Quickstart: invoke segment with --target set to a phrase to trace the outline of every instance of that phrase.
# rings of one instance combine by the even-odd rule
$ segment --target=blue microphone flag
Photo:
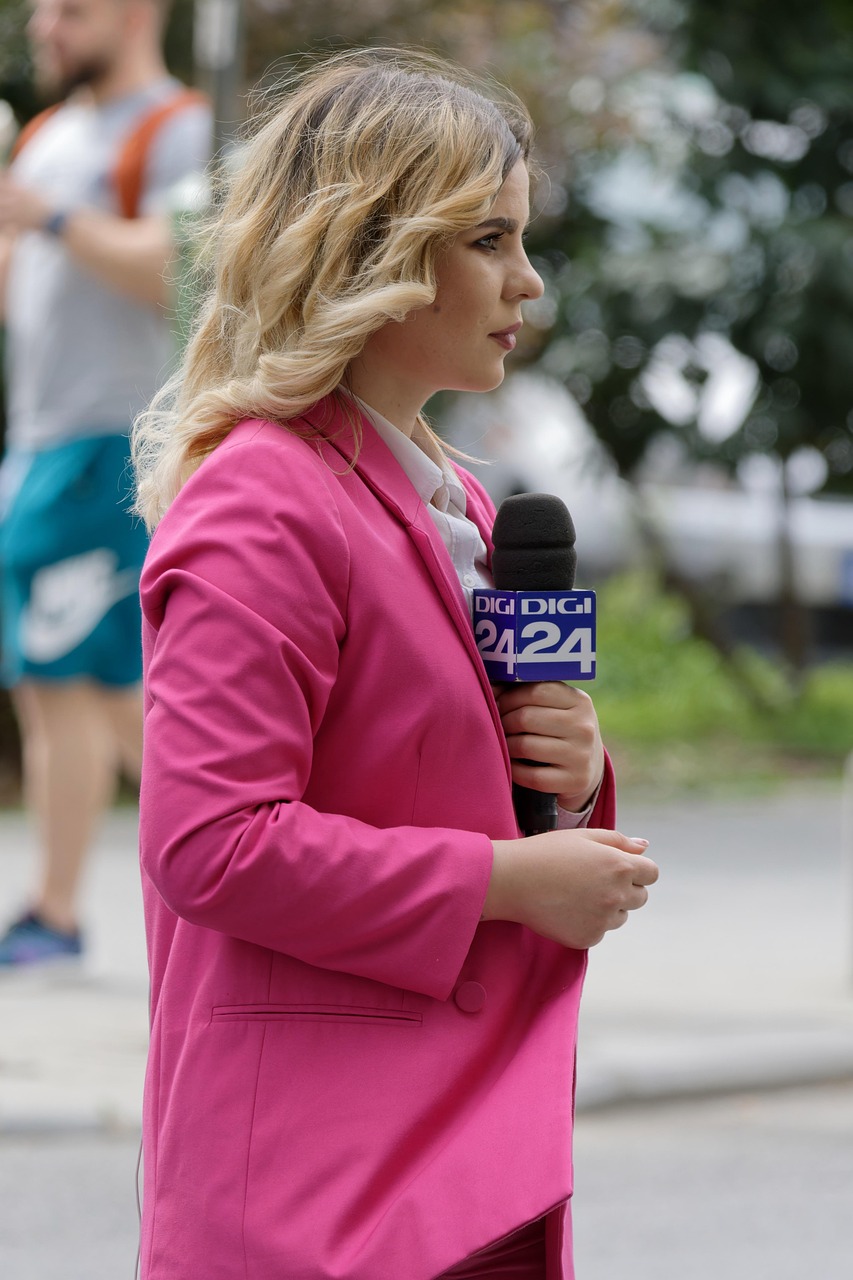
[[[573,683],[594,680],[596,667],[596,625],[595,592],[587,590],[510,591],[477,587],[473,593],[474,630],[478,649],[490,680],[500,682],[561,680]]]

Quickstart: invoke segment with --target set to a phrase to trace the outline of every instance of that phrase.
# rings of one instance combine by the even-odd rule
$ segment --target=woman
[[[528,212],[529,121],[517,103],[494,104],[447,68],[388,54],[338,57],[314,70],[284,99],[252,142],[214,230],[216,279],[176,384],[136,429],[140,511],[156,530],[143,579],[147,715],[140,837],[152,986],[152,1039],[145,1095],[143,1273],[147,1280],[430,1280],[438,1276],[570,1277],[571,1126],[576,1015],[587,948],[642,903],[657,871],[640,842],[612,832],[613,788],[589,697],[557,683],[492,692],[474,644],[466,589],[488,579],[492,507],[479,484],[449,461],[420,413],[426,399],[441,388],[487,391],[500,383],[525,302],[543,289],[521,243]],[[566,830],[521,840],[511,806],[511,780],[559,795]]]

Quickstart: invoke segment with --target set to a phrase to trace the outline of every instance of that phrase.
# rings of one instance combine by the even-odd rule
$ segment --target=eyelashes
[[[497,231],[480,238],[474,243],[474,247],[480,248],[488,252],[497,252],[499,242],[503,239],[506,233],[502,231]],[[525,229],[521,234],[521,239],[522,245],[526,245],[528,238],[528,233]]]
[[[479,239],[475,243],[474,247],[481,248],[488,252],[496,252],[498,247],[498,243],[504,236],[504,232],[495,232]]]

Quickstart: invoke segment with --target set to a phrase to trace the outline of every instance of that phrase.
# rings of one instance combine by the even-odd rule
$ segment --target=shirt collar
[[[371,422],[404,471],[425,504],[431,504],[443,511],[447,511],[451,504],[464,514],[466,509],[466,493],[449,461],[431,439],[416,427],[411,439],[376,410],[354,394],[352,397]]]

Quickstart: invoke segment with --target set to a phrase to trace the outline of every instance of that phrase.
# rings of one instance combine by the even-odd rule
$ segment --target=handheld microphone
[[[570,513],[560,498],[548,493],[522,493],[505,498],[497,512],[493,529],[494,550],[492,564],[496,589],[508,591],[571,591],[574,586],[577,558],[575,548],[576,533]]]
[[[549,656],[565,659],[570,652],[575,664],[594,669],[594,616],[589,599],[591,592],[573,593],[576,566],[575,531],[569,510],[558,497],[545,493],[524,493],[506,498],[498,510],[493,531],[494,551],[492,564],[496,591],[529,593],[518,599],[521,614],[532,620],[515,628],[520,637],[549,628],[560,630],[554,621],[536,621],[544,617],[570,623],[574,628],[557,653]],[[558,818],[557,796],[513,784],[513,802],[521,831],[527,836],[556,829]],[[519,677],[516,658],[525,656],[519,645],[513,642],[512,676],[532,680],[556,677],[543,668]],[[577,614],[587,615],[586,642],[577,627]],[[540,645],[533,657],[541,660],[544,640],[527,645],[528,651]],[[578,678],[575,669],[568,678]],[[590,678],[588,670],[580,678]],[[541,593],[557,593],[550,597]]]

